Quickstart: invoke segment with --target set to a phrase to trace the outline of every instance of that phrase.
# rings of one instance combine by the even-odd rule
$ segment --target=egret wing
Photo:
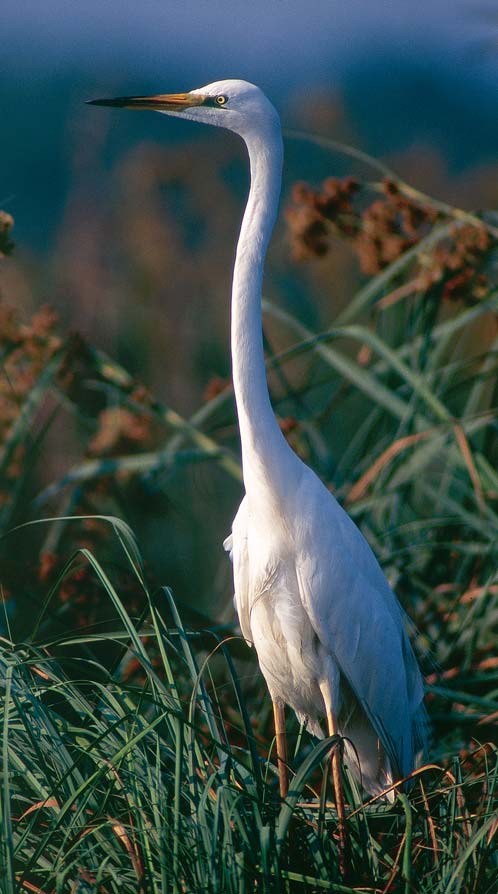
[[[333,657],[356,699],[381,740],[396,775],[404,775],[413,769],[417,735],[414,717],[423,698],[422,679],[403,625],[402,611],[365,539],[349,517],[320,483],[320,489],[308,488],[308,504],[310,492],[315,491],[313,518],[320,518],[320,524],[310,524],[306,530],[301,529],[301,546],[297,557],[296,570],[301,599],[319,641]]]

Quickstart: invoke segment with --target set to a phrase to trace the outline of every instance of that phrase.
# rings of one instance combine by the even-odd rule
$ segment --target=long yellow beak
[[[191,107],[202,105],[205,101],[206,97],[201,94],[183,93],[176,94],[163,94],[147,96],[120,97],[112,99],[99,99],[88,101],[88,104],[134,109],[140,109],[162,111],[173,111],[180,112]]]

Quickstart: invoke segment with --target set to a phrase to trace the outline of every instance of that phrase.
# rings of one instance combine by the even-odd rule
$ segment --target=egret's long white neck
[[[269,135],[255,134],[245,138],[250,160],[251,184],[237,248],[233,280],[232,303],[231,341],[234,389],[240,427],[244,481],[249,498],[253,481],[257,486],[262,476],[277,489],[284,465],[296,458],[283,437],[271,406],[267,383],[263,348],[261,303],[264,260],[277,214],[280,193],[283,151],[280,129],[276,125]]]

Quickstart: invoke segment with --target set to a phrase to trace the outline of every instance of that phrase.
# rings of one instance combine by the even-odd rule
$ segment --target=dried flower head
[[[14,245],[10,238],[10,234],[14,223],[13,217],[6,212],[0,210],[0,258],[10,255],[13,251]]]
[[[409,249],[415,246],[429,233],[439,216],[439,212],[429,204],[418,200],[407,194],[390,177],[382,180],[382,196],[362,208],[355,198],[363,196],[360,184],[352,178],[329,178],[324,181],[320,190],[314,190],[304,183],[295,184],[292,194],[292,203],[286,213],[294,258],[299,260],[325,255],[330,249],[332,235],[341,236],[350,242],[358,259],[362,272],[370,276],[375,276]],[[453,226],[449,237],[415,262],[415,278],[417,291],[432,299],[470,304],[480,300],[488,291],[488,277],[482,268],[493,241],[484,225],[458,225]]]

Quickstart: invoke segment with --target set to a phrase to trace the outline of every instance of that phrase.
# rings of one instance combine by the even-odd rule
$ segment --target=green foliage
[[[199,633],[183,627],[169,590],[150,595],[136,545],[129,529],[116,519],[104,519],[117,539],[148,608],[140,626],[127,614],[109,575],[90,550],[77,552],[68,564],[87,562],[118,622],[111,632],[58,637],[50,642],[38,636],[25,643],[2,642],[0,678],[2,682],[2,781],[0,797],[2,892],[158,892],[352,891],[491,892],[496,881],[497,863],[491,845],[496,826],[498,766],[496,750],[486,745],[446,769],[431,763],[416,776],[410,796],[401,795],[392,807],[378,800],[363,806],[355,785],[346,772],[348,854],[348,876],[342,879],[338,871],[335,808],[315,794],[332,740],[301,743],[286,804],[278,805],[277,771],[263,743],[255,737],[228,644],[211,635],[211,649],[203,648]],[[97,661],[92,650],[106,645],[108,657],[119,647],[119,661]],[[43,606],[36,628],[45,628],[49,604]]]

